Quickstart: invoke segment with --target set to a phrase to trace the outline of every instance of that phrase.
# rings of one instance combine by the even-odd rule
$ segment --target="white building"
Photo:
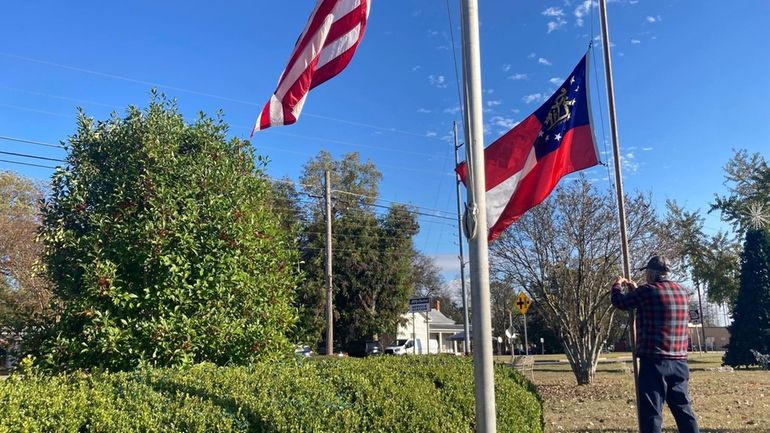
[[[396,339],[404,339],[437,340],[440,353],[458,353],[462,352],[463,340],[451,340],[448,338],[464,330],[464,325],[460,324],[442,314],[439,309],[433,309],[428,313],[406,313],[402,317],[406,319],[406,323],[398,327]]]

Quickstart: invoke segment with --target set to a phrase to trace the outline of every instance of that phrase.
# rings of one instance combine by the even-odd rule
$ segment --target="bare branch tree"
[[[593,380],[599,353],[609,334],[615,312],[609,300],[609,285],[613,277],[621,274],[621,254],[616,206],[611,192],[599,192],[583,176],[559,188],[549,199],[526,214],[496,241],[490,245],[492,272],[498,279],[511,281],[525,289],[536,302],[533,308],[537,308],[550,328],[559,335],[578,384],[589,384]],[[667,254],[673,245],[665,234],[648,195],[638,194],[626,199],[629,241],[633,263],[641,263],[654,253]]]

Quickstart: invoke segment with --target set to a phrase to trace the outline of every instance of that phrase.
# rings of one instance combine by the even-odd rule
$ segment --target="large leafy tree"
[[[717,304],[726,303],[733,306],[737,297],[740,268],[739,256],[740,252],[740,244],[734,237],[725,232],[719,232],[712,236],[706,235],[703,228],[705,220],[699,211],[687,211],[673,201],[667,201],[667,227],[671,238],[676,240],[675,247],[676,253],[682,264],[680,271],[688,273],[694,284],[703,285],[710,301]]]
[[[498,278],[523,289],[534,299],[536,307],[550,329],[558,334],[578,384],[590,384],[593,379],[600,350],[609,336],[615,313],[609,299],[609,285],[614,277],[621,274],[621,252],[614,194],[598,191],[582,176],[574,182],[565,183],[543,203],[528,212],[489,247],[492,270]],[[671,255],[672,241],[661,231],[662,223],[656,214],[648,196],[638,194],[626,199],[627,224],[632,263],[642,263],[653,253]]]
[[[335,221],[336,228],[334,262],[335,312],[335,337],[343,346],[350,341],[379,337],[383,334],[394,334],[413,289],[412,261],[414,254],[412,239],[419,229],[413,213],[403,206],[397,205],[390,208],[386,215],[375,217],[365,212],[349,212]]]
[[[191,124],[186,123],[173,102],[155,96],[145,110],[130,106],[125,117],[114,115],[108,121],[95,121],[81,113],[76,134],[69,138],[67,164],[53,175],[51,195],[45,203],[41,236],[45,246],[44,259],[49,276],[62,303],[59,319],[46,329],[38,351],[45,366],[55,369],[98,368],[127,371],[141,364],[170,365],[207,361],[219,364],[246,363],[287,351],[286,333],[297,320],[291,302],[297,282],[297,254],[275,213],[269,185],[262,175],[264,158],[254,156],[248,143],[238,139],[226,140],[227,126],[220,118],[201,116]]]
[[[412,239],[419,229],[415,214],[405,206],[395,204],[382,213],[376,203],[378,188],[382,175],[370,161],[362,162],[357,153],[351,153],[336,161],[328,152],[323,152],[306,164],[301,180],[303,191],[310,199],[306,208],[306,225],[301,234],[304,268],[308,276],[299,296],[301,311],[300,326],[306,330],[308,339],[318,341],[324,328],[325,288],[324,284],[325,238],[325,222],[323,199],[324,171],[329,169],[331,176],[333,207],[333,278],[334,337],[337,348],[344,348],[349,342],[394,333],[402,315],[406,310],[408,298],[414,291],[414,274],[412,266],[415,253]]]
[[[35,181],[4,170],[0,175],[0,331],[11,337],[18,337],[24,330],[39,326],[51,312],[49,306],[52,299],[49,283],[37,269],[41,253],[41,244],[36,239],[40,223],[39,213],[44,194],[43,187]]]

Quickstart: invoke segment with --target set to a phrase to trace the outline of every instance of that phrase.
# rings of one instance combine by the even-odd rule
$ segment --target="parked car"
[[[296,357],[297,356],[304,357],[309,357],[313,355],[314,355],[314,353],[311,347],[307,345],[303,345],[296,348],[294,352]]]
[[[362,341],[354,341],[348,344],[348,355],[352,357],[364,357],[383,354],[384,352],[382,344],[378,341]]]
[[[398,339],[393,341],[391,345],[385,348],[385,354],[396,355],[405,355],[408,349],[410,352],[414,346],[413,340],[409,339]]]
[[[327,355],[326,344],[326,342],[322,341],[316,347],[315,355],[316,354],[322,356]],[[334,343],[332,355],[343,356],[342,352],[340,348],[337,344],[337,342]]]

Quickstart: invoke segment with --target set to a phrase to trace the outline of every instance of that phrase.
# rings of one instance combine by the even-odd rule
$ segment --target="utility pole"
[[[705,330],[705,318],[704,314],[701,294],[700,283],[696,281],[696,287],[698,296],[699,308],[701,331],[703,346],[701,346],[702,352],[706,353],[705,346],[706,339]]]
[[[523,316],[524,327],[525,341],[525,356],[529,356],[528,338],[527,327],[527,320],[526,313],[524,313]]]
[[[326,351],[327,355],[333,355],[333,312],[332,277],[332,212],[331,199],[330,172],[327,168],[325,171],[325,187],[326,233],[326,268],[325,272],[326,288],[326,309],[327,321],[326,344]]]
[[[412,312],[412,326],[413,330],[412,334],[413,354],[416,354],[417,342],[416,334],[415,321],[416,321],[414,309]]]
[[[489,284],[488,231],[486,216],[486,197],[484,156],[483,117],[478,8],[478,0],[460,0],[463,56],[463,76],[465,95],[464,101],[465,137],[468,173],[468,211],[466,215],[466,222],[470,229],[467,234],[469,238],[471,285],[471,300],[473,327],[473,344],[476,432],[481,433],[496,433],[496,416],[494,386],[494,375]]]
[[[456,174],[456,187],[458,230],[459,253],[462,300],[464,319],[464,353],[467,354],[471,352],[468,308],[467,297],[467,292],[465,280],[465,266],[462,227],[461,192],[460,189],[461,180],[459,174]],[[455,168],[459,165],[459,159],[458,152],[461,145],[458,144],[458,138],[457,123],[453,121]]]
[[[514,353],[514,338],[512,314],[512,308],[508,309],[509,317],[509,342],[511,353],[511,365],[513,366],[515,360]]]
[[[722,305],[723,312],[724,326],[727,327],[728,325],[728,310],[726,302],[725,301]]]

